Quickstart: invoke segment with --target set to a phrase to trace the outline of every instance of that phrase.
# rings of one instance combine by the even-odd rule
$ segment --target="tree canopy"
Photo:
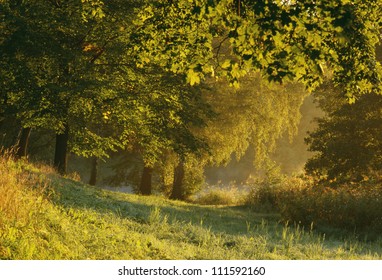
[[[146,63],[156,63],[176,73],[185,73],[190,84],[198,83],[207,75],[218,76],[226,76],[233,84],[237,84],[238,78],[253,70],[259,70],[268,80],[281,82],[287,80],[298,80],[304,83],[309,89],[313,89],[321,83],[325,75],[333,75],[335,84],[341,86],[346,96],[353,102],[356,95],[374,91],[381,88],[381,66],[375,57],[375,46],[379,41],[382,18],[382,2],[378,0],[367,1],[359,0],[354,1],[344,0],[329,1],[325,0],[298,1],[270,0],[255,1],[245,0],[187,0],[173,1],[157,0],[147,2],[146,7],[140,9],[135,23],[136,27],[131,35],[132,51],[136,57],[138,65],[142,66]],[[228,49],[229,53],[220,51],[224,48]]]
[[[132,28],[133,9],[141,5],[140,1],[117,1],[105,4],[100,1],[41,1],[19,2],[5,1],[1,3],[4,12],[4,31],[1,35],[2,64],[1,79],[3,86],[1,91],[2,103],[2,117],[8,112],[15,115],[23,127],[34,128],[48,128],[57,133],[57,142],[62,143],[64,158],[67,149],[78,155],[85,156],[107,157],[109,153],[117,148],[138,148],[148,165],[153,165],[164,149],[171,149],[180,154],[198,149],[204,145],[190,133],[189,126],[201,124],[201,120],[198,114],[203,114],[203,106],[199,106],[200,101],[199,93],[183,82],[183,78],[160,69],[153,64],[139,70],[130,60],[126,50],[129,40],[128,35]],[[60,160],[57,152],[55,162]]]

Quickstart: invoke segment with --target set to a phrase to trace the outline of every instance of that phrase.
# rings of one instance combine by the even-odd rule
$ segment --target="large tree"
[[[192,87],[184,83],[183,77],[167,73],[157,68],[145,67],[147,68],[135,72],[138,79],[138,83],[132,83],[135,87],[136,92],[134,101],[136,109],[133,114],[137,116],[134,120],[129,119],[125,124],[126,126],[130,125],[130,129],[123,129],[131,132],[128,151],[134,151],[139,153],[142,158],[142,174],[138,189],[139,193],[147,195],[152,193],[152,178],[153,172],[168,153],[173,153],[182,157],[187,153],[196,154],[201,150],[206,149],[203,139],[199,138],[192,132],[192,128],[202,126],[204,122],[208,117],[209,111],[208,107],[202,99],[201,92],[197,87]]]
[[[189,153],[186,157],[169,157],[168,163],[174,166],[173,170],[164,168],[173,177],[165,176],[167,184],[172,184],[171,197],[178,199],[185,199],[194,192],[203,182],[203,171],[206,166],[220,166],[228,164],[232,160],[240,160],[247,152],[252,160],[252,172],[259,171],[267,171],[268,167],[274,165],[271,159],[271,155],[276,146],[277,140],[286,133],[292,138],[297,131],[297,126],[301,117],[299,109],[307,93],[301,84],[290,83],[285,85],[273,85],[261,78],[259,74],[254,74],[241,79],[239,89],[230,88],[228,83],[223,81],[218,83],[212,81],[203,91],[203,99],[210,107],[214,114],[207,119],[205,127],[194,128],[193,133],[205,141],[208,146],[208,151],[200,154],[198,158]]]
[[[382,168],[382,96],[375,94],[369,94],[360,97],[355,104],[349,104],[338,99],[341,92],[328,85],[315,94],[321,107],[326,113],[324,117],[317,119],[318,128],[309,133],[306,141],[309,146],[309,150],[317,153],[306,164],[305,168],[308,174],[313,175],[316,179],[335,183],[339,183],[359,181],[372,178],[376,179],[382,176],[381,172]],[[329,92],[333,96],[327,96]]]
[[[354,104],[350,104],[339,97],[343,94],[343,89],[330,82],[326,82],[315,92],[314,96],[319,108],[321,108],[326,115],[316,120],[318,127],[313,131],[308,133],[308,137],[305,140],[309,146],[309,150],[316,153],[305,165],[305,169],[309,175],[313,175],[316,179],[337,184],[339,183],[359,181],[372,178],[375,179],[381,178],[382,163],[382,101],[381,90],[373,92],[371,94],[360,96]],[[377,60],[382,62],[382,45],[381,43],[376,46]]]
[[[85,42],[87,34],[92,24],[88,21],[96,21],[104,16],[97,1],[87,1],[83,3],[54,1],[3,1],[0,6],[4,12],[6,21],[4,28],[8,31],[1,45],[3,66],[7,75],[2,75],[2,80],[7,86],[1,90],[2,96],[8,100],[7,106],[13,108],[23,127],[27,129],[39,127],[46,127],[54,130],[57,134],[57,149],[55,159],[55,164],[61,172],[65,172],[65,161],[69,130],[68,118],[73,100],[77,100],[89,84],[94,84],[95,80],[86,69],[88,55],[85,51]]]
[[[40,127],[52,129],[57,134],[54,164],[61,173],[66,173],[67,152],[72,151],[79,155],[100,157],[107,156],[107,152],[121,146],[126,139],[121,139],[110,128],[111,121],[107,121],[108,115],[113,113],[110,107],[115,101],[117,91],[132,92],[127,84],[130,77],[126,76],[121,82],[120,73],[121,59],[124,55],[125,30],[131,20],[127,11],[131,10],[138,1],[126,6],[126,1],[119,1],[105,6],[100,0],[78,2],[56,1],[3,1],[0,6],[5,13],[5,31],[1,37],[2,65],[1,78],[3,85],[1,95],[8,112],[13,111],[26,131]],[[127,94],[122,94],[117,98],[124,99]]]

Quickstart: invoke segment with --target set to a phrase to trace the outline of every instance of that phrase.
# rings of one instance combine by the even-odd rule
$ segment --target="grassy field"
[[[303,228],[295,224],[284,224],[277,213],[257,213],[246,207],[204,206],[169,200],[153,196],[145,197],[102,190],[85,185],[70,178],[60,177],[47,167],[37,167],[22,161],[16,162],[0,157],[0,259],[382,259],[382,239],[377,239],[371,242],[363,242],[351,236],[340,238],[336,235],[326,236],[310,228]]]

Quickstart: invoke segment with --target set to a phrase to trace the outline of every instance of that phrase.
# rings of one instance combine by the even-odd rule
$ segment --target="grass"
[[[194,203],[202,205],[224,205],[228,206],[245,204],[248,194],[248,190],[242,188],[240,189],[233,185],[228,186],[223,186],[225,187],[217,186],[210,186],[206,188],[199,192],[190,199]]]
[[[280,222],[280,215],[276,213],[255,213],[249,207],[231,206],[203,206],[152,196],[147,197],[102,190],[85,185],[70,178],[60,177],[48,168],[41,169],[22,161],[16,162],[3,157],[0,161],[0,259],[381,259],[382,251],[382,239],[377,239],[372,242],[362,242],[351,236],[344,238],[329,237],[315,232],[314,228],[304,228],[300,225]]]

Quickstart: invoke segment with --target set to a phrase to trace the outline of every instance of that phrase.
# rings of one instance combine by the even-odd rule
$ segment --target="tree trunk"
[[[154,168],[145,166],[143,169],[140,186],[139,189],[140,194],[145,195],[151,195],[152,193],[152,175],[153,169]]]
[[[5,122],[5,118],[1,116],[0,117],[0,131],[2,127]]]
[[[66,124],[64,133],[60,134],[56,134],[56,144],[55,149],[54,166],[61,175],[62,175],[66,174],[67,170],[67,152],[68,148],[69,132],[69,128]]]
[[[22,128],[20,133],[18,139],[16,146],[16,150],[15,152],[16,158],[20,158],[25,157],[27,156],[27,152],[29,141],[31,130],[30,126],[26,128]]]
[[[170,196],[171,199],[183,200],[185,199],[183,187],[183,183],[185,174],[184,165],[184,163],[181,159],[178,164],[174,169],[174,176],[173,187],[172,192]]]
[[[99,161],[98,157],[93,156],[91,163],[91,172],[89,182],[90,185],[95,186],[97,181],[98,167]]]

